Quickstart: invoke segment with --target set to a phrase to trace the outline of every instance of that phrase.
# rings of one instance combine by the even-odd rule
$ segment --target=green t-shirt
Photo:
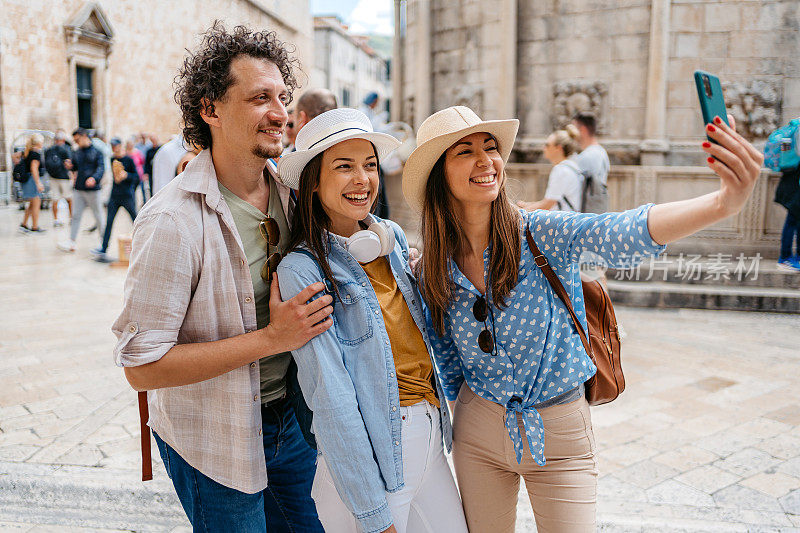
[[[260,210],[234,194],[219,182],[219,189],[229,207],[242,242],[249,267],[254,291],[257,325],[259,329],[269,325],[269,306],[270,286],[260,278],[261,269],[269,254],[277,251],[283,254],[289,242],[289,227],[280,200],[278,191],[274,182],[271,178],[268,183],[270,187],[267,215],[275,219],[280,229],[280,239],[277,247],[269,247],[259,232],[259,224],[265,217]],[[264,358],[259,360],[261,402],[265,404],[282,396],[286,389],[286,374],[291,358],[289,351]]]

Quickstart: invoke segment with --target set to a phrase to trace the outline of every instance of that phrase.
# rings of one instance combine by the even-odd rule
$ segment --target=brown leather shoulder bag
[[[588,337],[575,312],[571,301],[565,289],[545,257],[537,247],[529,229],[526,229],[526,239],[533,254],[536,265],[541,269],[554,291],[565,305],[568,310],[585,349],[597,368],[596,374],[585,383],[587,400],[590,405],[599,405],[613,401],[624,391],[625,383],[620,360],[621,344],[616,319],[612,304],[607,292],[598,280],[586,281],[582,283],[588,330]]]

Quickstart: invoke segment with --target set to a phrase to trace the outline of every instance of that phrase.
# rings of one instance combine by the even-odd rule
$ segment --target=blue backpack
[[[800,119],[793,119],[786,125],[774,131],[768,138],[764,150],[764,165],[768,168],[774,171],[782,171],[794,169],[800,165]]]

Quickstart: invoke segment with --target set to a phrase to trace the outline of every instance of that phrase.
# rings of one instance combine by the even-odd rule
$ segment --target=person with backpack
[[[54,227],[59,227],[64,224],[58,219],[58,211],[59,201],[63,198],[66,202],[68,207],[70,218],[72,217],[72,184],[69,173],[66,166],[66,162],[72,160],[72,151],[70,146],[66,142],[66,136],[64,131],[60,129],[55,132],[54,144],[44,151],[44,161],[45,167],[50,177],[50,182],[52,198],[52,203],[54,223]]]
[[[513,147],[519,120],[482,121],[471,109],[459,105],[435,113],[422,123],[417,134],[417,147],[406,162],[401,185],[407,203],[422,214],[423,252],[418,265],[421,292],[428,309],[434,355],[447,400],[453,401],[453,459],[469,531],[514,532],[520,476],[524,478],[539,531],[579,533],[594,532],[597,482],[596,448],[584,385],[597,371],[578,332],[587,330],[585,305],[578,262],[582,252],[591,251],[616,267],[646,255],[658,255],[668,244],[738,213],[753,192],[764,157],[736,132],[732,116],[728,127],[718,116],[706,128],[706,134],[720,144],[702,143],[709,167],[721,177],[719,190],[697,198],[658,205],[649,204],[620,213],[593,214],[539,210],[528,212],[512,208],[505,191],[505,166]],[[569,295],[573,315],[546,276],[548,266]]]
[[[547,137],[543,150],[544,157],[554,165],[550,173],[544,199],[537,202],[518,202],[518,206],[529,211],[537,209],[553,210],[575,212],[581,212],[582,204],[582,188],[584,181],[584,177],[573,156],[577,151],[578,128],[569,123],[565,128],[555,131]]]
[[[35,133],[27,139],[22,159],[24,165],[23,171],[18,179],[22,187],[22,198],[28,202],[19,230],[23,233],[42,233],[46,230],[39,227],[39,216],[41,204],[41,195],[45,189],[42,177],[42,151],[44,140],[41,134]],[[32,226],[27,225],[29,218]]]
[[[782,229],[779,256],[777,263],[777,269],[792,272],[800,272],[800,166],[784,170],[775,193],[775,201],[787,209],[786,218]],[[794,254],[792,252],[794,243]]]
[[[573,118],[572,124],[577,128],[580,151],[573,157],[584,177],[581,212],[598,213],[608,212],[608,205],[609,201],[607,189],[607,182],[610,165],[609,157],[606,151],[600,144],[596,136],[597,122],[595,115],[588,112],[579,112]]]
[[[777,266],[779,270],[794,272],[800,271],[800,185],[798,181],[800,177],[800,117],[779,128],[768,137],[764,150],[765,166],[771,170],[783,173],[775,192],[775,202],[788,209],[781,236],[781,242]],[[794,255],[792,252],[793,242],[796,242]]]

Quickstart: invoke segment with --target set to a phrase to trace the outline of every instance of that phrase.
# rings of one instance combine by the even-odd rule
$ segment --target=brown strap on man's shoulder
[[[138,392],[138,401],[140,421],[141,446],[142,460],[142,481],[152,480],[151,436],[150,435],[150,429],[147,424],[149,420],[148,400],[146,391]]]
[[[534,256],[534,262],[541,270],[555,292],[565,305],[571,317],[587,353],[593,359],[594,359],[590,344],[586,333],[575,312],[568,294],[544,255],[540,251],[535,243],[530,230],[526,228],[526,238],[528,245]]]

